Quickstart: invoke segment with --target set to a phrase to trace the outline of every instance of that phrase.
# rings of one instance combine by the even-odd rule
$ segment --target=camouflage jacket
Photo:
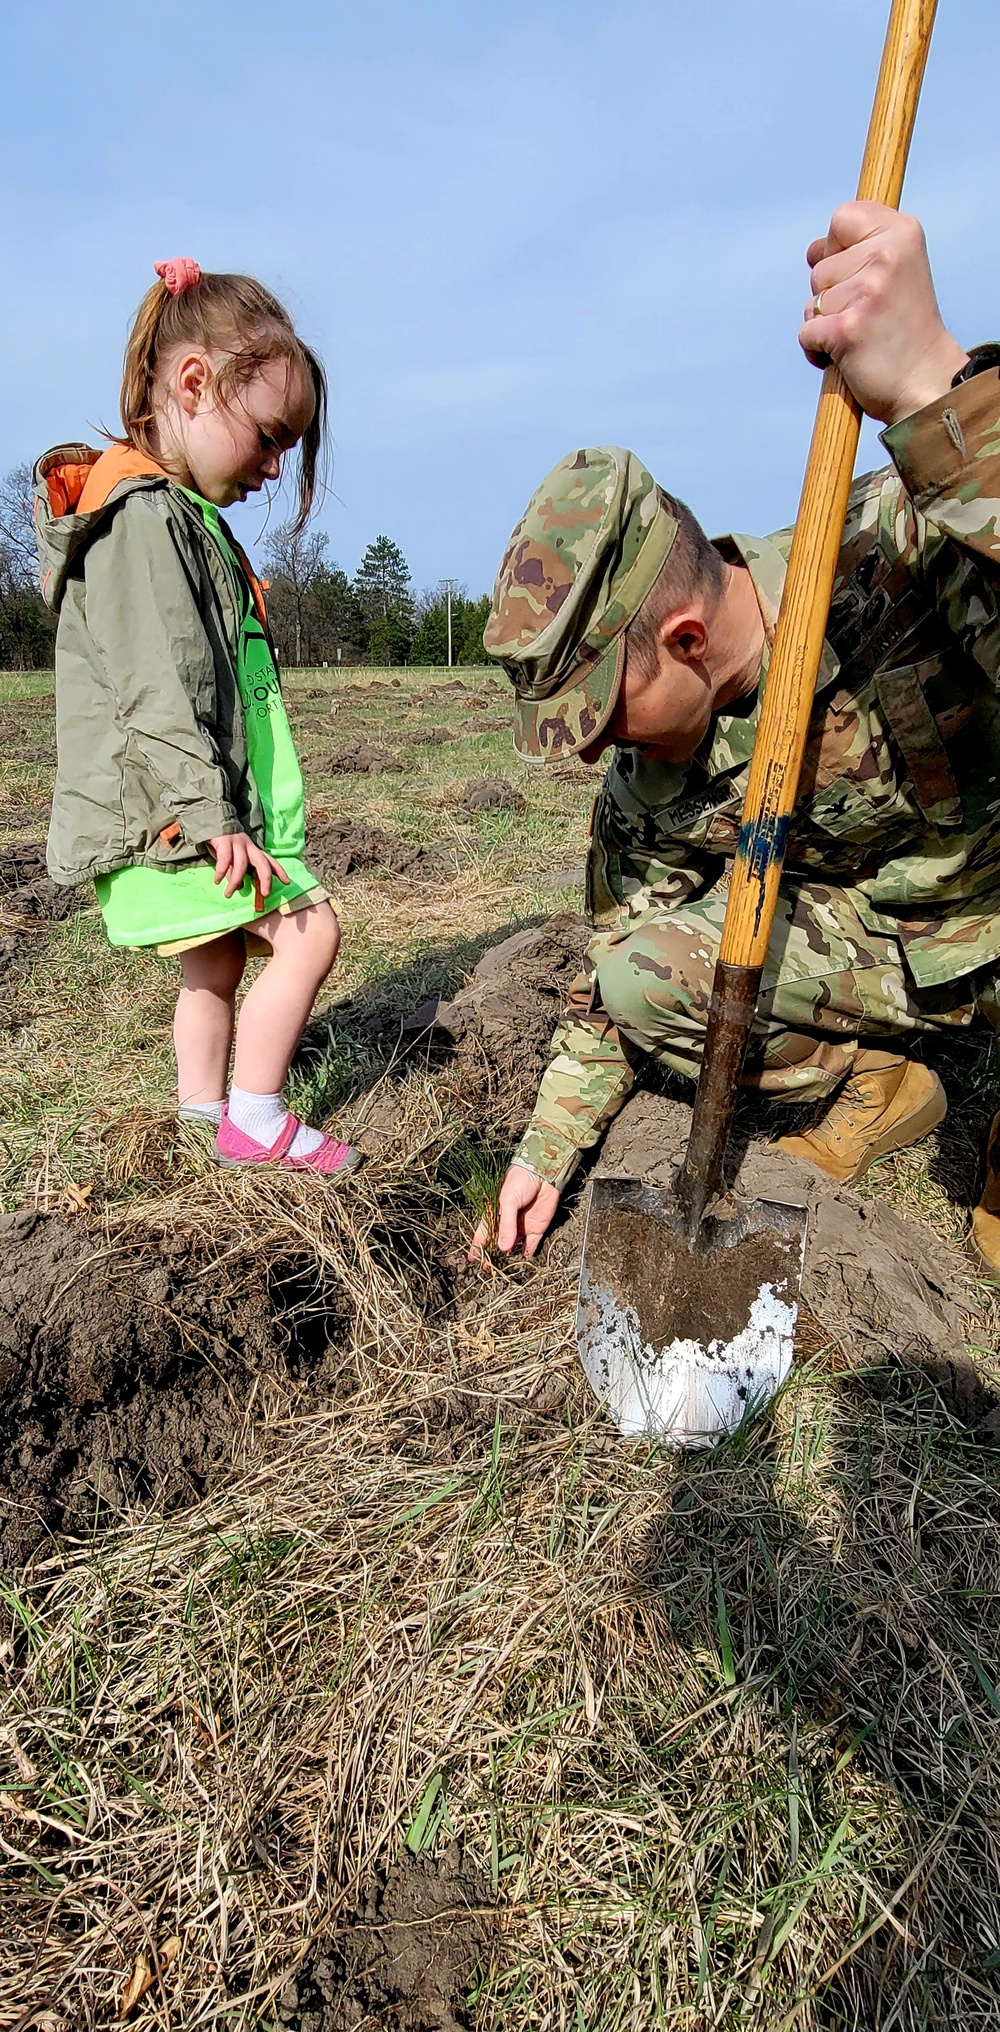
[[[881,434],[894,465],[858,479],[852,489],[783,881],[827,880],[846,891],[865,925],[897,940],[916,987],[930,987],[971,972],[1000,953],[1000,374],[991,369]],[[739,712],[718,714],[690,764],[673,767],[618,748],[594,808],[588,869],[587,914],[596,931],[690,899],[717,883],[734,848],[770,648],[763,655],[760,687]],[[599,1006],[580,1014],[578,996],[553,1038],[552,1058],[517,1158],[560,1185],[621,1104],[634,1078],[620,1040]],[[791,539],[791,529],[762,540],[740,536],[718,539],[722,553],[750,570],[771,643]]]

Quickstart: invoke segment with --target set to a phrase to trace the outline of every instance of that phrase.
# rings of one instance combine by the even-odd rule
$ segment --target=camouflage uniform
[[[823,660],[746,1079],[770,1094],[808,1100],[831,1092],[851,1066],[859,1038],[880,1041],[972,1022],[977,1012],[996,1023],[1000,956],[1000,372],[978,375],[882,435],[895,464],[855,482],[846,521]],[[717,717],[691,763],[676,768],[619,747],[594,808],[588,866],[588,914],[596,934],[556,1034],[534,1115],[515,1157],[560,1185],[622,1104],[645,1052],[695,1077],[725,904],[726,860],[735,845],[760,692]],[[610,718],[621,681],[624,627],[640,605],[620,596],[621,553],[607,468],[646,475],[631,455],[602,449],[565,459],[534,497],[501,566],[485,646],[504,663],[517,689],[515,742],[522,755],[562,756],[593,739]],[[725,537],[717,547],[750,571],[770,645],[792,533],[767,538]],[[577,552],[595,584],[594,549],[605,562],[604,583],[578,603]],[[615,631],[605,640],[594,616],[611,612]],[[534,599],[535,633],[525,622]]]

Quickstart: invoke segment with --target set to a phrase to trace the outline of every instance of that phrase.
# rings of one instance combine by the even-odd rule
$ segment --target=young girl
[[[297,1040],[336,957],[340,929],[325,891],[306,865],[303,790],[258,582],[219,511],[278,477],[284,454],[301,442],[298,527],[311,510],[327,409],[324,372],[276,299],[250,277],[202,273],[195,262],[163,262],[138,311],[126,350],[121,405],[124,438],[101,455],[83,446],[60,447],[36,468],[36,511],[44,595],[58,615],[55,656],[58,763],[47,864],[59,883],[94,877],[110,943],[179,957],[182,978],[174,1024],[181,1115],[214,1124],[218,1161],[344,1174],[357,1160],[348,1146],[301,1124],[286,1108],[282,1089]],[[235,998],[249,952],[268,958],[235,1019]],[[235,1026],[234,1084],[224,1098]]]

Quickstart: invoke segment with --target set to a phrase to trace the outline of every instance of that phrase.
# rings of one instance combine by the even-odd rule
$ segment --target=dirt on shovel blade
[[[588,1232],[586,1257],[590,1280],[610,1291],[619,1307],[634,1307],[645,1342],[659,1350],[676,1341],[694,1341],[707,1350],[730,1342],[747,1327],[752,1302],[765,1283],[786,1283],[785,1298],[794,1303],[794,1263],[785,1253],[779,1238],[766,1233],[751,1233],[728,1249],[688,1250],[682,1236],[640,1210],[621,1206],[593,1212]]]

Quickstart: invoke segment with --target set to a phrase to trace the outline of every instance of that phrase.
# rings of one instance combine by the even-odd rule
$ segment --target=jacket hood
[[[102,453],[80,443],[55,447],[38,461],[34,470],[34,517],[40,565],[42,595],[49,607],[58,611],[69,568],[114,507],[128,493],[169,483],[169,475],[147,455],[128,445],[113,445]]]

